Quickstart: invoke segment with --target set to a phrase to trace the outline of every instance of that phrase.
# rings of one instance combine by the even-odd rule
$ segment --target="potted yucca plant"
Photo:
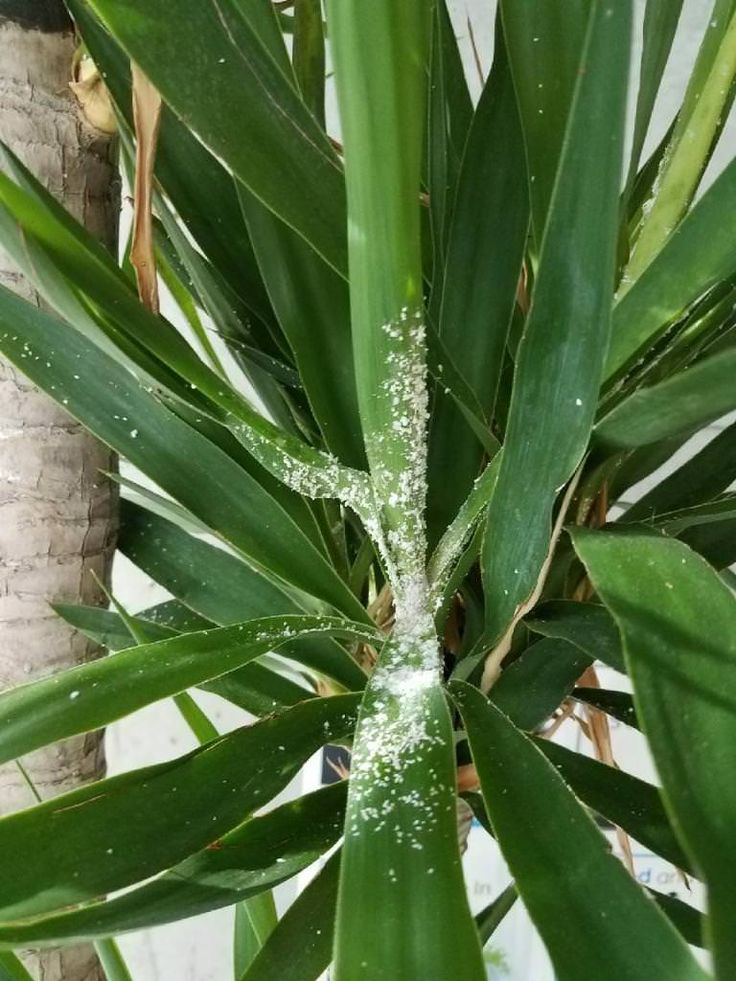
[[[126,976],[109,937],[232,904],[262,927],[235,967],[239,981],[316,978],[329,967],[335,981],[474,981],[486,977],[481,948],[519,893],[562,980],[701,979],[708,975],[687,945],[708,947],[715,977],[736,978],[736,607],[728,565],[736,560],[735,425],[626,511],[615,505],[701,427],[735,409],[736,163],[693,204],[734,90],[736,23],[733,0],[717,0],[680,113],[652,157],[639,159],[681,3],[648,0],[632,140],[624,139],[632,43],[632,0],[501,0],[491,73],[473,106],[444,0],[295,0],[68,0],[69,9],[116,106],[123,164],[137,167],[134,247],[120,265],[63,212],[10,153],[4,152],[0,191],[1,241],[49,303],[45,312],[0,292],[0,350],[159,489],[125,480],[119,548],[172,594],[169,602],[145,611],[62,607],[58,613],[115,652],[100,661],[0,694],[0,752],[6,761],[78,732],[92,731],[160,698],[175,697],[203,747],[172,762],[104,780],[0,820],[0,972],[22,977],[12,949],[95,939],[111,978]],[[706,885],[708,913],[644,889],[610,852],[591,811]],[[457,811],[469,807],[500,846],[515,883],[473,919],[461,873]],[[351,748],[349,778],[272,810],[262,810],[324,743]],[[657,764],[661,789],[610,766],[606,712],[642,729]],[[256,715],[255,724],[218,737],[189,691],[213,691]],[[599,760],[566,750],[544,737],[576,705],[583,706]],[[269,891],[329,852],[321,871],[278,922]],[[186,335],[156,311],[156,269],[187,317]],[[634,698],[596,688],[596,659],[630,675]],[[339,101],[340,133],[325,131],[326,47]]]

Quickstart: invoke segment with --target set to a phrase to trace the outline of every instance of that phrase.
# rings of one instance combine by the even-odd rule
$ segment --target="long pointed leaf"
[[[535,0],[502,0],[500,7],[506,41],[520,109],[527,151],[528,170],[531,180],[531,198],[534,229],[538,247],[542,240],[564,143],[565,133],[578,80],[578,72],[584,45],[590,6],[585,0],[568,0],[564,3],[540,3]]]
[[[369,7],[356,0],[329,0],[327,9],[344,142],[349,215],[350,292],[354,361],[359,406],[367,454],[377,495],[389,530],[390,560],[401,576],[422,576],[425,557],[424,508],[426,489],[426,358],[418,191],[419,187],[431,11],[431,0],[406,0],[398,5],[387,0],[374,0]]]
[[[306,393],[329,448],[348,464],[363,467],[364,460],[354,376],[348,288],[345,280],[323,262],[299,237],[241,185],[239,195],[261,273],[279,322],[292,349]],[[330,384],[325,386],[324,377],[330,377]]]
[[[691,872],[691,866],[672,829],[657,788],[627,773],[570,750],[549,740],[539,739],[536,743],[578,798],[602,816],[623,829],[640,843],[684,871]]]
[[[313,696],[313,692],[258,662],[253,662],[215,679],[201,683],[198,687],[212,692],[239,706],[257,717],[265,715]],[[106,646],[113,652],[135,646],[121,617],[115,612],[94,607],[54,604],[54,610],[76,629],[81,631],[99,645]],[[141,616],[128,618],[135,623],[137,631],[145,636],[146,642],[153,642],[174,635],[214,626],[206,621],[199,623],[188,623],[194,615],[181,606],[173,619],[166,613],[167,624],[160,624]],[[148,616],[153,611],[142,611]]]
[[[7,951],[0,951],[0,981],[32,981],[31,976],[25,968],[20,960],[13,954]]]
[[[624,288],[634,281],[649,264],[677,225],[693,198],[709,158],[712,146],[720,130],[721,120],[733,97],[733,87],[736,76],[736,4],[731,0],[716,0],[683,104],[657,176],[653,197],[643,211],[642,223],[623,282]]]
[[[0,820],[0,853],[4,875],[0,911],[2,920],[33,916],[87,901],[149,877],[213,843],[286,786],[312,752],[327,741],[345,739],[354,726],[355,695],[310,700],[279,715],[235,731],[181,758],[94,783]]]
[[[300,631],[339,635],[376,641],[375,635],[336,618],[288,617],[269,618],[176,637],[128,649],[111,657],[85,664],[56,675],[9,690],[0,695],[0,717],[3,723],[0,733],[0,762],[14,759],[39,747],[74,734],[93,730],[157,700],[175,694],[232,670],[298,636]]]
[[[237,206],[237,198],[232,176],[168,108],[164,106],[156,160],[156,176],[165,193],[194,239],[234,292],[264,326],[258,332],[260,338],[264,337],[267,325],[271,325],[272,317],[263,286],[260,280],[245,226]],[[126,119],[128,127],[132,131],[132,107],[129,59],[99,21],[87,0],[68,0],[67,5],[94,61],[103,76],[120,115]]]
[[[505,633],[516,611],[533,593],[549,548],[552,510],[557,492],[568,481],[584,454],[593,419],[610,323],[627,76],[623,69],[629,52],[631,4],[596,0],[590,7],[587,40],[542,251],[529,318],[518,351],[513,393],[499,478],[489,509],[483,555],[488,637],[493,642]]]
[[[606,376],[616,379],[664,332],[672,321],[680,316],[710,288],[736,271],[736,233],[731,223],[723,220],[723,216],[736,211],[736,163],[732,161],[671,235],[666,244],[631,288],[619,300],[614,311],[610,345],[606,363]]]
[[[167,0],[153,8],[144,0],[91,0],[94,9],[132,59],[141,66],[175,112],[251,191],[309,242],[338,271],[345,273],[344,188],[338,163],[326,137],[263,42],[246,6],[225,0]],[[196,68],[181,52],[196,53]]]
[[[219,548],[193,537],[168,521],[123,500],[120,507],[121,527],[118,544],[119,550],[155,581],[188,606],[216,624],[225,626],[258,617],[309,612],[285,592],[239,559]],[[324,638],[316,642],[306,639],[286,645],[283,653],[301,663],[321,666],[318,670],[350,689],[361,689],[365,683],[365,675],[354,660],[332,640]],[[218,584],[217,590],[210,587],[213,581]]]
[[[349,610],[358,618],[366,617],[361,606],[298,528],[248,474],[214,446],[170,412],[128,372],[74,330],[4,290],[0,294],[0,348],[26,375],[60,402],[90,430],[158,482],[160,486],[250,558],[272,570],[284,580],[299,583],[308,591],[318,590],[327,601]]]
[[[684,0],[647,0],[644,17],[641,64],[634,129],[632,140],[629,183],[632,183],[636,174],[655,102],[676,30]]]
[[[445,258],[460,166],[473,113],[473,108],[452,22],[445,0],[439,0],[434,4],[429,75],[428,118],[426,164],[429,199],[428,205],[433,251],[432,288],[431,308],[435,309],[440,296],[445,275]]]
[[[504,356],[529,223],[524,147],[515,94],[504,48],[501,46],[472,121],[457,185],[457,196],[450,228],[438,330],[444,344],[453,352],[456,366],[478,400],[484,418],[491,419]],[[445,394],[441,383],[436,388],[430,436],[428,521],[430,545],[444,531],[477,477],[483,450],[450,396]]]
[[[340,852],[329,858],[323,867],[286,912],[257,958],[240,981],[314,981],[328,966],[331,959],[333,930],[340,865]]]
[[[736,771],[736,597],[710,566],[679,542],[632,531],[624,534],[578,532],[573,540],[600,595],[611,610],[622,633],[625,653],[634,686],[637,712],[649,741],[664,786],[664,797],[682,844],[707,882],[712,944],[718,976],[728,977],[736,960],[734,884],[736,861],[731,832],[736,815],[736,787],[730,776]]]
[[[633,448],[666,439],[673,436],[687,435],[736,408],[736,349],[730,349],[703,359],[691,367],[655,385],[639,389],[613,409],[598,422],[595,429],[596,438],[610,447]]]
[[[547,637],[558,638],[566,640],[588,653],[592,659],[599,660],[618,671],[625,672],[626,669],[621,648],[620,637],[615,624],[607,609],[600,604],[580,603],[567,600],[558,600],[542,604],[536,608],[533,616],[524,621],[532,631]]]
[[[593,976],[601,981],[649,981],[653,976],[677,978],[681,981],[704,981],[706,975],[691,956],[684,942],[608,849],[605,839],[539,750],[476,689],[460,684],[453,686],[467,730],[489,816],[520,893],[546,945],[558,975],[569,981],[589,981]],[[578,927],[571,932],[570,922]]]
[[[107,934],[119,934],[153,927],[227,906],[271,888],[310,865],[339,838],[344,817],[345,785],[336,784],[280,806],[260,816],[250,818],[242,825],[173,867],[153,880],[114,898],[98,901],[70,911],[53,912],[41,917],[0,924],[0,945],[44,945],[92,939]]]
[[[335,941],[335,975],[338,981],[366,978],[452,977],[458,981],[476,981],[483,976],[479,944],[467,905],[457,840],[455,781],[451,722],[436,668],[422,667],[417,661],[428,657],[422,646],[428,640],[390,639],[370,680],[361,709],[353,752]],[[430,639],[429,653],[434,661],[435,643]]]
[[[526,649],[502,674],[491,690],[491,696],[494,703],[519,728],[530,731],[541,725],[558,708],[565,697],[572,691],[576,681],[593,659],[579,648],[564,640],[547,638]]]
[[[625,522],[645,520],[678,509],[692,507],[702,502],[711,500],[726,489],[731,484],[736,467],[736,422],[721,432],[701,450],[657,484],[625,512],[621,520]]]

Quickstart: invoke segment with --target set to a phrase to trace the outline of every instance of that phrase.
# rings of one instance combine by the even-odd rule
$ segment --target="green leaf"
[[[278,919],[272,891],[268,890],[260,893],[237,904],[235,911],[234,942],[234,976],[239,979],[255,959],[278,923]]]
[[[502,850],[522,898],[550,954],[556,973],[567,981],[650,980],[652,976],[704,980],[706,975],[692,958],[683,940],[610,852],[604,838],[542,753],[511,722],[477,691],[464,683],[451,686],[465,722],[486,806]]]
[[[293,598],[238,558],[219,548],[193,537],[171,523],[123,500],[120,508],[121,526],[118,543],[119,550],[153,579],[189,607],[218,625],[228,625],[252,618],[284,614],[300,614],[306,612]],[[366,675],[353,659],[334,641],[324,638],[314,642],[307,638],[287,645],[282,652],[300,663],[322,666],[317,669],[351,690],[364,688]],[[218,584],[217,589],[210,588],[213,581]]]
[[[322,261],[297,234],[266,208],[240,184],[239,196],[265,286],[281,327],[291,347],[305,391],[328,448],[349,464],[363,468],[365,457],[362,444],[354,374],[348,287],[344,279]],[[330,378],[330,385],[325,385],[325,376]]]
[[[445,273],[445,257],[449,230],[454,206],[458,176],[473,112],[473,107],[453,26],[445,0],[438,0],[434,3],[429,76],[427,141],[426,160],[429,219],[433,250],[432,288],[431,305],[433,311],[440,296]]]
[[[473,390],[454,364],[455,354],[451,352],[435,329],[431,320],[427,324],[426,340],[427,344],[427,370],[434,383],[434,395],[448,396],[459,410],[465,421],[468,430],[474,434],[476,440],[490,457],[499,449],[499,442],[491,432],[484,411]]]
[[[0,238],[4,250],[16,266],[38,290],[52,309],[56,310],[74,327],[114,355],[120,356],[112,343],[105,337],[99,325],[74,286],[49,257],[36,240],[24,233],[15,216],[2,202],[0,206]],[[10,172],[15,160],[8,153],[6,147],[0,141],[0,160],[4,169]]]
[[[736,494],[730,493],[711,501],[707,501],[699,505],[660,515],[654,523],[656,527],[660,528],[671,537],[680,537],[686,529],[709,524],[719,524],[736,518]]]
[[[624,286],[635,281],[661,249],[692,201],[709,158],[712,146],[720,130],[722,116],[727,112],[733,97],[732,87],[736,76],[736,6],[732,0],[716,0],[705,34],[704,40],[671,138],[659,169],[653,197],[643,211],[641,226],[623,282]]]
[[[100,781],[0,820],[0,853],[4,875],[0,914],[3,920],[36,915],[86,901],[144,879],[202,849],[239,824],[251,811],[265,804],[289,782],[306,759],[324,742],[345,738],[353,728],[356,699],[353,695],[309,700],[279,715],[237,730],[179,759]]]
[[[699,911],[673,896],[659,893],[653,890],[649,890],[650,894],[689,944],[703,948],[706,946],[706,937],[708,928],[707,917]]]
[[[73,939],[89,939],[107,931],[121,933],[160,925],[211,911],[253,896],[292,877],[315,861],[341,834],[344,815],[346,784],[336,784],[282,805],[262,816],[251,818],[238,828],[155,879],[123,895],[67,912],[55,913],[36,921],[22,922],[0,927],[0,943],[51,943]]]
[[[418,193],[420,179],[431,18],[431,0],[405,0],[400,5],[387,0],[375,0],[368,6],[356,0],[328,0],[327,12],[344,144],[349,221],[350,293],[355,374],[365,444],[376,494],[382,508],[396,573],[403,576],[421,576],[425,560],[424,511],[425,498],[426,362],[419,204]]]
[[[499,452],[476,481],[471,491],[438,544],[428,564],[428,575],[431,586],[440,593],[448,583],[453,567],[478,524],[495,490],[502,453]]]
[[[288,431],[292,431],[293,423],[285,412],[285,403],[282,386],[298,388],[300,383],[295,369],[283,360],[283,352],[272,342],[266,342],[253,330],[253,318],[249,310],[190,241],[177,216],[173,214],[165,201],[157,193],[154,200],[157,213],[160,217],[166,236],[160,231],[157,237],[169,254],[176,257],[182,267],[181,273],[186,287],[211,318],[216,331],[228,345],[271,414]],[[205,331],[204,346],[209,352],[212,348]],[[218,373],[226,377],[225,372],[220,368]],[[218,371],[219,358],[214,366]],[[202,344],[201,329],[198,335]]]
[[[197,340],[199,347],[204,354],[207,362],[215,371],[224,376],[225,372],[221,361],[210,339],[209,333],[201,319],[191,285],[186,282],[187,274],[179,262],[168,240],[158,235],[155,253],[157,272]]]
[[[262,488],[225,454],[170,412],[125,369],[72,329],[3,289],[0,293],[0,350],[37,384],[45,390],[100,439],[118,451],[241,552],[284,579],[321,594],[321,598],[364,618],[362,607],[296,525]]]
[[[4,172],[0,174],[0,206],[15,225],[15,236],[3,238],[14,259],[42,294],[46,294],[47,269],[50,262],[68,281],[78,305],[82,303],[86,319],[81,329],[95,344],[150,382],[154,381],[180,401],[222,415],[222,396],[226,405],[243,402],[235,392],[222,384],[222,379],[204,364],[181,334],[164,318],[151,313],[140,303],[131,283],[118,267],[109,253],[84,227],[75,221],[8,148],[0,145],[0,157]],[[76,311],[70,310],[65,293],[57,310],[74,326],[80,319]],[[53,305],[58,299],[58,291],[54,288],[46,297]],[[38,267],[39,252],[44,264]],[[5,230],[5,220],[0,225]]]
[[[159,624],[165,627],[170,627],[179,632],[185,633],[214,626],[211,622],[188,609],[176,600],[167,600],[139,611],[138,616],[152,624]]]
[[[723,216],[736,210],[736,162],[731,162],[670,236],[663,248],[629,290],[619,300],[615,307],[605,374],[616,379],[642,355],[667,328],[672,321],[679,317],[709,289],[736,271],[736,253],[729,223],[723,221]]]
[[[590,5],[586,43],[561,159],[557,182],[542,247],[530,314],[519,347],[502,463],[496,488],[489,507],[482,562],[486,595],[486,633],[491,642],[502,637],[525,602],[533,595],[550,546],[552,511],[556,495],[572,475],[583,456],[594,417],[609,326],[609,313],[612,297],[627,75],[623,70],[629,51],[631,10],[628,1],[614,4],[601,0]]]
[[[232,177],[224,168],[168,108],[164,106],[155,164],[156,177],[193,238],[239,298],[263,324],[269,324],[272,318],[263,286],[260,280],[245,226],[239,211]],[[125,119],[131,133],[133,128],[131,82],[128,58],[94,15],[87,0],[68,0],[67,5],[116,105],[120,117]],[[258,333],[262,339],[265,326]]]
[[[717,972],[727,976],[736,960],[736,943],[732,927],[735,911],[733,885],[736,868],[731,836],[736,814],[736,788],[728,776],[736,766],[736,597],[711,567],[678,541],[632,533],[576,533],[573,539],[597,591],[612,612],[621,630],[625,653],[634,687],[637,711],[663,783],[663,794],[682,844],[707,883],[711,941]]]
[[[311,697],[314,693],[258,662],[253,662],[213,680],[201,683],[199,687],[219,695],[258,717]],[[135,645],[119,613],[94,607],[54,604],[53,609],[69,623],[97,643],[114,651],[127,649]],[[135,623],[137,631],[144,632],[147,641],[155,641],[174,634],[206,629],[215,626],[176,604],[168,603],[144,612],[146,616],[128,617]],[[160,624],[147,618],[160,609],[167,624]]]
[[[334,919],[335,915],[341,854],[337,852],[327,860],[324,866],[294,901],[281,919],[259,954],[241,981],[314,981],[329,965],[331,958]]]
[[[639,77],[639,87],[636,104],[636,110],[630,162],[629,183],[631,185],[636,174],[655,103],[680,16],[683,0],[647,0],[644,18],[642,48]]]
[[[341,468],[336,460],[279,428],[253,408],[246,399],[201,361],[190,346],[169,322],[147,311],[131,291],[131,286],[104,251],[82,227],[77,225],[7,150],[8,167],[24,186],[18,186],[0,173],[0,200],[20,224],[24,233],[34,237],[100,311],[99,325],[114,341],[134,368],[138,367],[186,405],[177,409],[182,414],[192,399],[205,415],[228,424],[232,432],[257,462],[291,489],[314,497],[339,496],[349,488],[365,497],[366,475]],[[351,506],[361,509],[357,501],[351,501]],[[176,225],[169,223],[172,234]]]
[[[640,728],[637,717],[632,697],[628,692],[596,688],[576,687],[572,693],[572,697],[596,708],[634,728]]]
[[[293,74],[282,30],[273,4],[265,0],[233,0],[232,6],[244,17],[248,19],[251,27],[287,78],[293,79]]]
[[[502,43],[496,54],[493,67],[472,120],[457,185],[457,194],[450,228],[438,330],[445,346],[452,352],[457,369],[473,391],[485,420],[492,417],[528,231],[529,213],[523,137],[505,50]],[[430,438],[428,523],[430,542],[437,540],[470,490],[479,471],[483,450],[452,398],[444,393],[441,380],[436,389]],[[487,272],[479,277],[479,267]]]
[[[73,627],[92,639],[98,644],[114,651],[123,650],[137,645],[119,613],[101,608],[71,604],[51,604],[54,611]],[[177,631],[168,627],[139,618],[131,617],[138,627],[148,633],[147,639],[152,641],[164,639],[176,635]]]
[[[118,947],[114,940],[108,939],[103,939],[96,942],[95,947],[96,952],[105,974],[106,981],[133,981]]]
[[[0,714],[3,724],[0,734],[0,762],[14,759],[51,742],[101,727],[146,705],[227,673],[297,637],[301,633],[340,636],[377,642],[375,633],[337,618],[288,616],[259,619],[233,626],[179,636],[125,650],[114,656],[84,664],[47,678],[0,693]]]
[[[612,465],[609,478],[609,499],[623,506],[632,487],[667,463],[684,444],[688,437],[676,437],[630,451],[622,452],[608,460]]]
[[[145,71],[170,107],[219,159],[265,204],[308,241],[338,272],[345,273],[344,203],[345,197],[339,164],[324,132],[301,100],[294,83],[289,81],[266,47],[250,7],[230,0],[169,0],[154,9],[143,0],[92,0],[91,5],[132,59]],[[197,59],[181,56],[186,51]]]
[[[476,915],[475,919],[481,943],[485,945],[512,907],[518,897],[518,893],[514,883],[511,883],[496,899]]]
[[[451,722],[435,663],[436,642],[417,637],[401,638],[394,633],[386,644],[366,690],[354,741],[336,928],[334,973],[337,981],[367,978],[435,977],[474,981],[484,977],[479,945],[463,882],[457,838],[454,752]]]
[[[451,225],[438,331],[448,349],[453,352],[457,369],[470,385],[487,418],[491,416],[521,268],[529,219],[523,139],[506,52],[501,46],[473,117],[458,179],[457,196]],[[488,269],[488,277],[478,277],[471,273],[479,267]]]
[[[230,552],[189,534],[171,522],[124,499],[121,503],[121,527],[117,546],[130,560],[187,606],[216,624],[227,625],[261,615],[301,612],[293,600],[281,589]],[[215,590],[210,587],[213,582],[219,584]]]
[[[257,422],[250,408],[247,413],[251,419],[230,419],[230,428],[226,428],[209,417],[180,404],[168,405],[181,419],[224,452],[252,477],[289,516],[320,552],[327,554],[322,534],[307,498],[293,488],[294,481],[287,480],[286,470],[293,468],[293,476],[305,480],[310,477],[310,492],[325,491],[332,494],[341,492],[338,482],[346,470],[337,465],[332,468],[333,483],[326,481],[327,471],[322,469],[324,465],[330,466],[336,462],[326,455],[311,449],[299,439],[286,435],[283,443],[284,434],[260,416]],[[364,478],[358,474],[357,483],[359,487]],[[319,489],[313,482],[314,476],[319,482]],[[174,516],[176,524],[184,524]],[[298,463],[303,450],[306,454]],[[295,450],[296,456],[291,455],[291,450]]]
[[[5,168],[15,182],[0,174],[0,199],[3,208],[18,226],[12,230],[9,246],[16,262],[73,326],[80,320],[75,309],[71,309],[65,292],[58,303],[59,292],[53,279],[51,292],[47,289],[49,261],[69,277],[76,306],[83,302],[83,331],[104,350],[169,391],[178,400],[218,418],[231,411],[258,429],[260,420],[243,398],[200,360],[181,334],[163,317],[155,316],[140,304],[131,284],[92,235],[74,220],[8,149],[1,151]],[[269,376],[265,379],[271,386],[262,395],[274,412],[273,380]],[[213,312],[216,320],[222,309],[221,303]],[[93,315],[92,330],[87,323],[90,311]],[[6,221],[1,221],[3,233],[7,239]],[[173,235],[176,225],[173,221],[168,223]],[[187,240],[179,230],[178,241]],[[39,254],[44,265],[37,269]],[[211,300],[212,290],[205,294]]]
[[[721,522],[695,526],[686,530],[680,537],[689,547],[700,554],[713,566],[718,570],[723,571],[736,562],[736,520],[727,520]]]
[[[649,387],[639,389],[605,415],[595,426],[595,439],[609,447],[632,448],[692,432],[736,408],[736,348],[707,357],[674,376]]]
[[[346,785],[336,784],[280,806],[259,817],[251,817],[236,829],[222,836],[151,881],[108,900],[99,900],[75,909],[58,911],[46,916],[0,924],[0,945],[51,945],[63,942],[87,940],[109,933],[119,934],[154,927],[224,907],[260,893],[292,877],[318,859],[339,837],[342,831]]]
[[[580,753],[574,752],[550,740],[539,739],[536,744],[555,767],[562,778],[579,799],[599,814],[624,830],[644,846],[682,870],[691,872],[691,865],[684,853],[672,829],[657,788],[619,769],[608,766]]]
[[[538,3],[534,0],[502,0],[500,5],[502,20],[524,131],[531,184],[531,197],[533,224],[538,247],[541,243],[550,206],[575,92],[579,84],[578,73],[584,50],[591,4],[585,0],[568,0],[563,4]]]
[[[295,77],[304,101],[323,129],[325,125],[325,44],[320,0],[295,0],[293,42],[292,55]]]
[[[584,650],[593,660],[599,660],[618,671],[626,672],[619,634],[615,623],[605,607],[599,604],[577,602],[566,600],[554,600],[542,604],[536,608],[533,615],[525,620],[526,625],[533,631],[543,636],[564,639]]]
[[[206,524],[185,508],[169,498],[152,490],[148,487],[118,473],[109,471],[105,476],[124,490],[123,499],[139,505],[145,510],[164,518],[188,533],[195,536],[212,534],[211,530]]]
[[[495,705],[521,729],[532,730],[540,725],[558,708],[565,697],[572,691],[576,681],[591,662],[591,656],[564,640],[548,638],[534,644],[527,649],[503,671],[491,691],[491,697]]]
[[[724,491],[731,484],[736,467],[736,424],[732,424],[714,438],[706,446],[657,484],[626,511],[619,521],[626,522],[647,520],[655,516],[676,510],[693,507],[705,501],[709,501]]]
[[[0,951],[0,981],[33,981],[33,980],[20,961],[13,953],[6,951]]]

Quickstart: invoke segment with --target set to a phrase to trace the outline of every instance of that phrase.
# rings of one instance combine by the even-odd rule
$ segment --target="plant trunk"
[[[49,602],[102,603],[104,598],[91,573],[107,580],[113,552],[116,497],[112,484],[101,475],[115,466],[113,455],[5,361],[0,358],[0,690],[95,658],[99,649],[56,617]],[[112,248],[117,235],[118,185],[108,137],[92,129],[81,118],[69,87],[75,43],[72,26],[60,0],[0,0],[0,136],[66,208]],[[104,752],[101,732],[69,740],[31,755],[22,762],[42,799],[104,776]],[[94,981],[101,976],[92,947],[77,947],[28,955],[28,968],[42,981]],[[0,814],[34,804],[34,796],[16,764],[0,767]],[[39,305],[41,300],[4,253],[0,252],[0,282]]]

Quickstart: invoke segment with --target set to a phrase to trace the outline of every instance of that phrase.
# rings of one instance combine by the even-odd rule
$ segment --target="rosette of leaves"
[[[736,163],[702,192],[701,181],[733,97],[736,29],[732,1],[717,0],[679,114],[651,157],[641,155],[681,4],[647,2],[631,138],[627,139],[626,104],[633,49],[631,0],[501,0],[489,77],[474,101],[443,0],[298,0],[291,6],[260,0],[69,0],[70,11],[116,107],[122,162],[151,166],[151,256],[180,314],[169,319],[139,300],[127,252],[120,265],[62,212],[7,150],[0,179],[0,236],[47,303],[43,311],[0,293],[0,350],[147,479],[124,478],[120,550],[171,594],[166,604],[137,612],[60,607],[60,615],[109,646],[109,658],[0,694],[0,753],[11,761],[44,744],[105,725],[159,698],[174,697],[203,745],[173,762],[114,777],[0,820],[0,966],[13,978],[12,948],[104,938],[237,904],[237,979],[315,979],[329,966],[336,981],[485,978],[481,948],[519,893],[562,979],[705,978],[688,944],[708,947],[715,977],[735,976],[736,608],[728,566],[736,559],[736,429],[731,422],[694,459],[660,470],[697,431],[736,408]],[[497,840],[515,883],[474,919],[464,891],[457,828],[459,790]],[[611,853],[591,811],[706,885],[707,913],[645,890]],[[348,780],[262,813],[313,752],[330,741],[352,750]],[[607,712],[642,728],[662,781],[657,788],[607,764]],[[219,737],[190,694],[202,687],[251,711],[253,725]],[[598,762],[544,739],[563,716],[586,712]],[[163,100],[158,140],[133,117],[132,63]],[[321,871],[280,920],[270,890],[325,855]],[[595,688],[596,659],[630,676],[634,699]],[[326,54],[339,103],[339,129],[325,127]],[[650,477],[648,494],[627,509],[628,489]]]

